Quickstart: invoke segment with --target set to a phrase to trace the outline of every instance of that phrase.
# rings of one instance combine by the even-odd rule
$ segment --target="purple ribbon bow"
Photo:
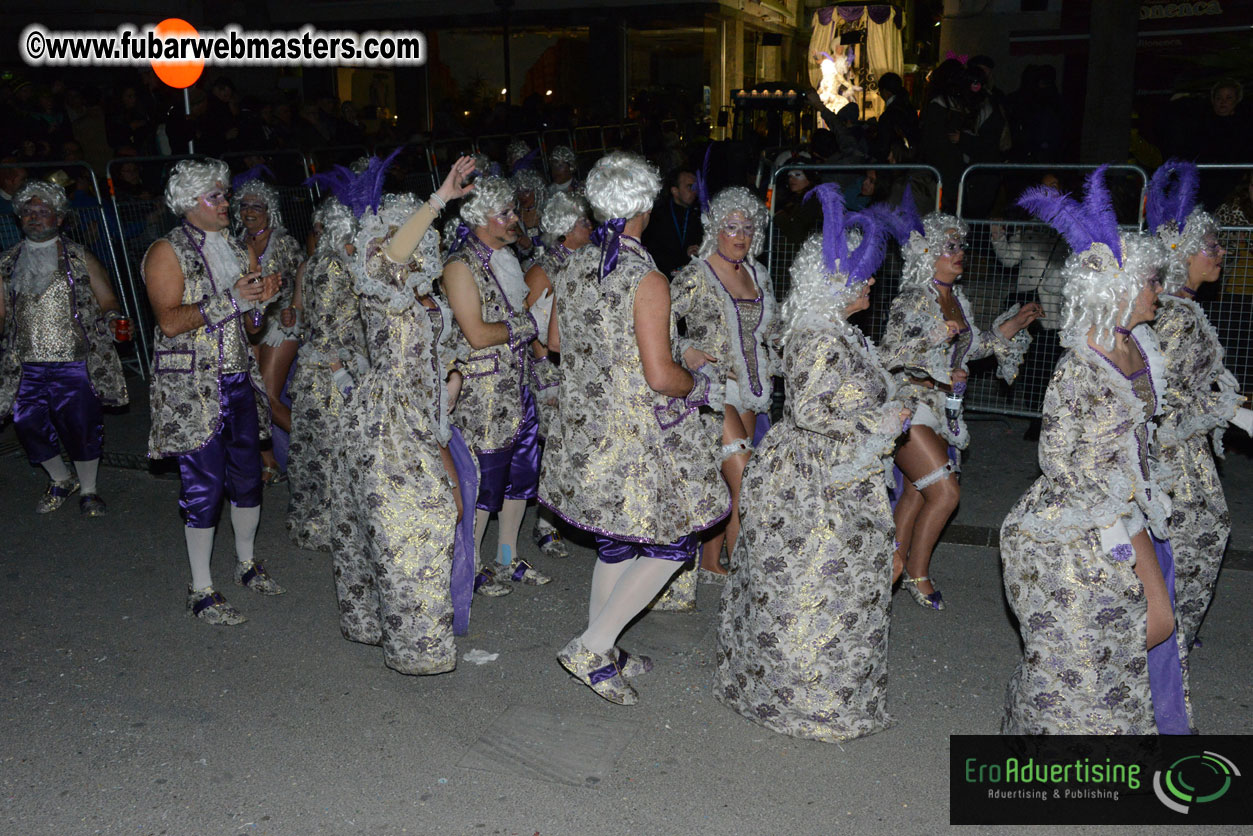
[[[603,278],[615,269],[617,264],[620,246],[620,237],[623,233],[625,225],[625,218],[612,218],[601,224],[593,233],[593,241],[601,247],[601,257],[600,278]]]

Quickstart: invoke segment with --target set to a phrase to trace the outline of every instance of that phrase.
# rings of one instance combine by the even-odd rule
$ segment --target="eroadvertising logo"
[[[1253,794],[1238,786],[1242,776],[1240,761],[1253,753],[1253,737],[1227,736],[950,736],[950,824],[1253,824]]]
[[[1232,788],[1234,778],[1242,777],[1240,771],[1231,760],[1215,752],[1206,751],[1201,755],[1190,755],[1180,758],[1164,770],[1155,771],[1153,781],[1154,792],[1161,803],[1170,809],[1185,815],[1189,813],[1192,806],[1218,801]]]

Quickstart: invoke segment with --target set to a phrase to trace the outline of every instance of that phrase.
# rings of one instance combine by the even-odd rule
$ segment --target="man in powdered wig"
[[[97,492],[97,472],[103,444],[102,404],[121,407],[129,399],[113,341],[122,314],[104,268],[88,250],[59,232],[69,204],[62,187],[34,180],[17,191],[12,201],[24,238],[0,257],[0,417],[12,411],[15,429],[32,465],[41,465],[51,479],[35,510],[42,514],[57,510],[71,494],[81,489],[80,510],[84,516],[102,516],[107,508]],[[75,466],[72,474],[60,457],[63,444]]]
[[[528,500],[536,497],[539,465],[538,428],[535,403],[529,384],[530,347],[537,335],[536,322],[525,306],[527,290],[522,269],[511,247],[519,237],[517,202],[509,180],[486,176],[460,210],[461,220],[443,270],[442,284],[464,343],[465,359],[457,363],[465,381],[451,418],[477,457],[481,473],[475,516],[476,562],[490,514],[499,513],[496,569],[479,565],[475,581],[475,592],[496,597],[513,591],[502,579],[540,586],[552,580],[519,557],[516,541]]]
[[[279,292],[279,275],[261,276],[257,259],[228,237],[228,167],[220,160],[181,161],[174,167],[165,190],[166,205],[183,221],[149,248],[142,271],[156,322],[151,404],[150,458],[177,457],[181,479],[180,504],[192,577],[187,603],[191,614],[213,625],[237,625],[247,619],[213,587],[210,569],[214,535],[224,496],[230,500],[236,552],[235,582],[266,596],[283,593],[254,555],[254,539],[260,516],[261,483],[260,440],[271,430],[268,402],[247,336],[262,330],[264,305]]]

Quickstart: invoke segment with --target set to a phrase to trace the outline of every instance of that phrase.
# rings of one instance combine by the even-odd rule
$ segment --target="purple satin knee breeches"
[[[261,504],[262,488],[256,394],[247,373],[225,375],[221,381],[221,426],[206,445],[195,452],[178,456],[181,479],[180,507],[186,526],[190,528],[209,528],[217,525],[224,495],[237,507],[255,507]]]
[[[476,509],[496,512],[500,510],[505,499],[534,499],[537,495],[540,454],[537,416],[534,398],[528,387],[522,387],[524,413],[520,428],[510,448],[494,452],[477,454],[480,472],[480,481]]]
[[[22,363],[21,378],[14,403],[13,416],[16,433],[32,464],[38,464],[59,455],[63,444],[72,461],[90,461],[100,458],[103,445],[103,418],[101,404],[89,381],[85,361],[59,363]]]

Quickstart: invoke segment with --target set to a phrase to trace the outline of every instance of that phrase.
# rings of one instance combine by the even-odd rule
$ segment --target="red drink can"
[[[124,318],[114,319],[115,336],[115,340],[119,342],[126,342],[131,340],[130,320]]]

